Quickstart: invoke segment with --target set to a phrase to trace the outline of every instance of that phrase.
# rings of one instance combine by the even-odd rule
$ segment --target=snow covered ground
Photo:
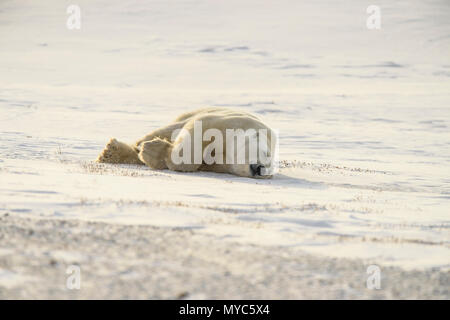
[[[321,256],[360,258],[370,264],[398,266],[407,269],[450,269],[450,6],[448,1],[376,1],[381,10],[381,30],[369,30],[366,25],[368,3],[355,0],[338,3],[326,1],[185,1],[0,1],[0,214],[61,219],[79,219],[112,223],[180,227],[235,243],[291,247]],[[97,164],[93,161],[110,137],[132,142],[183,112],[204,106],[223,106],[243,109],[259,115],[280,132],[281,172],[271,180],[256,180],[212,173],[177,173],[140,167]],[[76,3],[81,9],[81,30],[68,30],[66,7]]]

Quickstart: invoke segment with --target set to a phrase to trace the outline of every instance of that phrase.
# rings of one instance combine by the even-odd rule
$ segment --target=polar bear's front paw
[[[150,141],[147,141],[141,144],[141,149],[139,155],[140,160],[150,167],[154,169],[166,169],[167,167],[165,160],[168,153],[168,151],[171,146],[170,142],[166,140],[158,138],[156,138]]]
[[[96,161],[98,162],[105,163],[118,163],[120,159],[119,160],[118,152],[119,148],[118,141],[114,138],[112,138],[107,144],[104,149],[98,157]]]

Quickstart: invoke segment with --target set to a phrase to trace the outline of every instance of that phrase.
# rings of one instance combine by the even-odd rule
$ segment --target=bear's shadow
[[[291,187],[305,189],[325,189],[328,187],[325,183],[308,180],[290,176],[280,173],[275,174],[271,179],[255,179],[247,177],[241,177],[226,173],[219,173],[208,171],[184,172],[172,171],[167,169],[163,172],[180,177],[188,175],[223,181],[245,183],[253,185],[257,184],[260,185],[269,185],[277,187]],[[126,165],[122,164],[118,167],[129,169],[134,169],[154,171],[159,171],[144,166]]]
[[[225,180],[228,182],[235,182],[251,184],[265,185],[269,185],[279,187],[291,187],[305,189],[325,189],[329,186],[321,182],[317,182],[290,176],[280,173],[275,174],[272,178],[266,179],[256,179],[245,177],[241,177],[226,173],[220,173],[200,171],[194,172],[175,172],[171,171],[172,174],[179,175],[186,175],[186,174],[198,176],[204,178],[210,178],[216,180]]]

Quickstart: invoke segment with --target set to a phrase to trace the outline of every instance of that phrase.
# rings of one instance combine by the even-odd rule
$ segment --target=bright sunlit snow
[[[320,255],[364,259],[371,262],[410,268],[450,267],[450,129],[450,7],[448,1],[378,1],[381,11],[381,30],[369,30],[366,26],[368,4],[357,0],[335,3],[327,1],[226,1],[87,1],[76,1],[81,9],[81,30],[69,30],[66,26],[68,1],[1,1],[0,9],[0,212],[34,217],[71,218],[121,223],[192,228],[228,241],[269,245],[283,245]],[[96,164],[94,160],[111,137],[130,142],[169,122],[180,113],[208,105],[238,108],[257,114],[280,133],[280,173],[270,180],[256,180],[221,174],[155,171],[143,166]]]

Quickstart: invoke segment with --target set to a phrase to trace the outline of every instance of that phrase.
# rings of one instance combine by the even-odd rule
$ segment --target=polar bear
[[[232,174],[245,177],[258,178],[270,178],[275,172],[278,141],[276,132],[255,116],[247,112],[223,108],[205,108],[182,114],[170,124],[154,131],[130,145],[112,138],[98,157],[96,162],[123,164],[144,164],[153,169],[167,169],[186,172],[201,171],[209,171]]]

